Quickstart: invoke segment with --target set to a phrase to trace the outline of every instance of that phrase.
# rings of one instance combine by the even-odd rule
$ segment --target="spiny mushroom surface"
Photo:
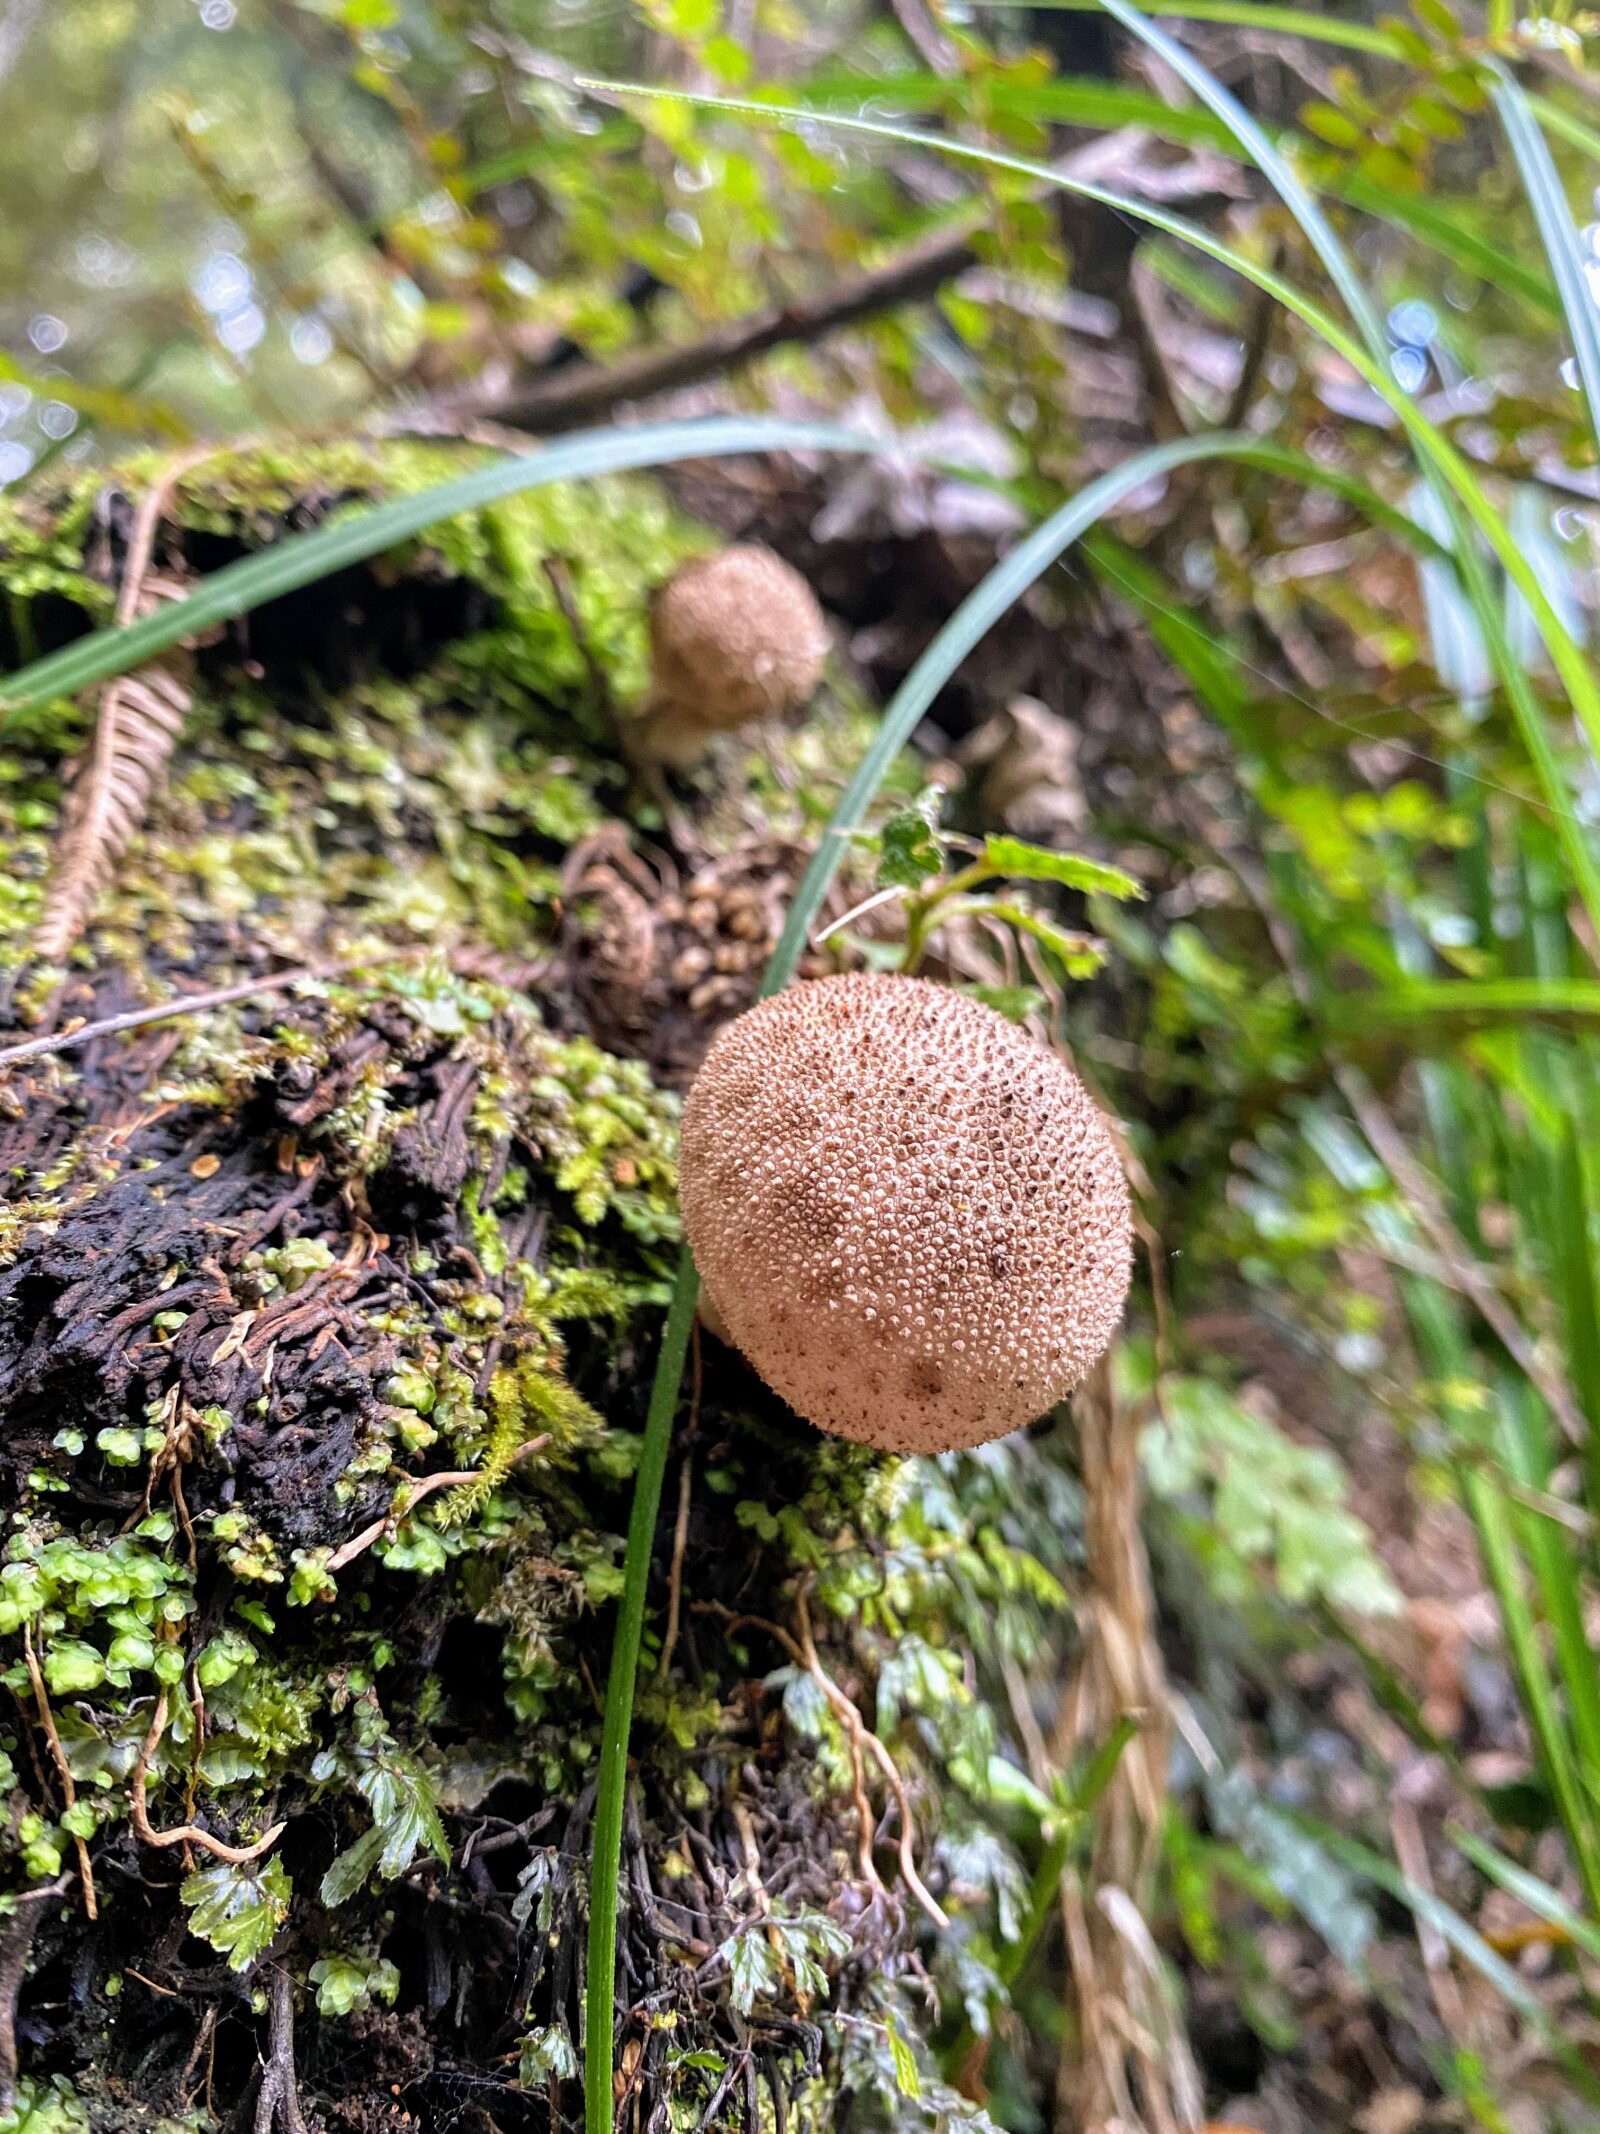
[[[849,974],[796,985],[739,1016],[715,1040],[685,1103],[679,1188],[686,1229],[705,1288],[731,1339],[772,1388],[818,1428],[887,1450],[928,1452],[980,1444],[1034,1420],[1079,1383],[1113,1338],[1131,1279],[1131,1208],[1123,1170],[1104,1120],[1080,1081],[1053,1053],[988,1008],[942,986],[903,977]]]
[[[831,642],[823,614],[806,580],[772,551],[758,544],[736,544],[682,566],[657,592],[649,616],[652,667],[650,701],[640,740],[645,753],[658,763],[683,764],[702,752],[711,736],[759,717],[782,714],[803,705],[816,689]]]

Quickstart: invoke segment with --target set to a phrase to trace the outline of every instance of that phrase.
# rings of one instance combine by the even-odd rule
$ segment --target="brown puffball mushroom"
[[[681,767],[702,754],[712,736],[760,717],[780,715],[802,706],[815,691],[831,643],[824,616],[805,578],[770,550],[757,544],[736,544],[682,566],[657,592],[650,611],[651,680],[648,704],[635,736],[640,755],[655,763]]]
[[[1051,1050],[972,998],[916,978],[851,974],[798,984],[741,1014],[715,1038],[685,1103],[679,1187],[686,1230],[705,1288],[733,1343],[778,1395],[821,1429],[886,1450],[932,1452],[978,1445],[1034,1420],[1079,1383],[1109,1345],[1123,1312],[1131,1273],[1131,1205],[1108,1126],[1082,1084]]]

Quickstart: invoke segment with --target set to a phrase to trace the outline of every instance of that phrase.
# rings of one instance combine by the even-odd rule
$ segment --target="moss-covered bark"
[[[0,2080],[31,2128],[547,2126],[574,2116],[591,1781],[628,1489],[676,1229],[671,1090],[714,1021],[747,998],[802,840],[860,719],[835,705],[777,752],[725,754],[676,853],[636,857],[613,721],[641,685],[647,587],[704,538],[644,485],[517,499],[377,567],[307,591],[197,654],[197,708],[164,794],[63,975],[29,959],[78,714],[60,710],[0,739],[1,941],[15,1025],[51,1027],[296,964],[316,971],[287,990],[90,1043],[0,1074],[0,1484],[11,1513],[0,1586]],[[1034,1557],[1015,1452],[996,1448],[950,1478],[818,1439],[708,1338],[678,1434],[654,1581],[627,1830],[616,2052],[622,2125],[883,2124],[957,2104],[910,2067],[899,2040],[929,2023],[898,1852],[908,1804],[922,1870],[958,1916],[942,1952],[982,2010],[992,1901],[1016,1869],[976,1819],[992,1785],[977,1662],[1027,1640],[1061,1595]],[[164,566],[200,570],[350,497],[432,478],[440,453],[402,447],[213,462],[180,485]],[[109,607],[141,468],[0,524],[11,650],[51,643]],[[850,1710],[888,1742],[906,1791],[887,1780]]]

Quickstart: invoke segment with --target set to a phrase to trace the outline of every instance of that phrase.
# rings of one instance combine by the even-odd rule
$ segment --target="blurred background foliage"
[[[674,406],[836,411],[920,435],[987,478],[977,491],[889,462],[825,474],[804,463],[743,494],[743,520],[810,568],[867,683],[888,688],[1009,533],[1151,439],[1232,426],[1304,451],[1334,494],[1225,462],[1155,483],[1033,594],[1009,644],[940,698],[918,746],[954,824],[1085,843],[1141,880],[1146,903],[1069,905],[1111,952],[1091,980],[1039,935],[1011,970],[1127,1125],[1148,1228],[1150,1277],[1120,1363],[1120,1397],[1141,1420],[1160,1630],[1181,1707],[1152,1927],[1181,1997],[1214,2119],[1269,2130],[1593,2127],[1600,2104],[1600,1450],[1600,949],[1582,875],[1600,823],[1600,770],[1529,602],[1476,540],[1477,596],[1392,405],[1350,361],[1252,285],[1161,232],[985,156],[1046,162],[1199,221],[1259,268],[1329,302],[1325,254],[1271,172],[1276,153],[1332,216],[1372,307],[1388,381],[1459,451],[1574,646],[1593,640],[1600,89],[1587,12],[1436,0],[1328,11],[1202,0],[1161,19],[1262,129],[1252,146],[1177,63],[1092,8],[668,0],[11,0],[0,20],[0,474],[22,507],[50,467],[186,439],[404,428],[487,440],[609,417],[620,375],[681,388]],[[1073,1642],[1063,1634],[986,1684],[1033,1790],[989,1802],[1002,1853],[966,1865],[1000,1893],[952,1949],[961,1990],[934,2034],[946,2074],[1019,2131],[1048,2123],[1064,1958],[1026,1889],[1060,1868],[1032,1723]],[[642,100],[593,78],[809,107],[784,128],[688,101]],[[888,278],[839,333],[829,307],[861,275]],[[730,362],[727,333],[758,322],[759,357]],[[1070,1503],[1053,1572],[1079,1571]]]

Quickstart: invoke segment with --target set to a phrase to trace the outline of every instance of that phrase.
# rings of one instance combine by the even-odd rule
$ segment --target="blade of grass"
[[[833,425],[756,417],[714,417],[586,432],[527,455],[504,455],[451,479],[289,538],[207,576],[193,593],[126,627],[99,629],[13,673],[0,688],[0,719],[54,697],[68,695],[128,670],[191,635],[398,545],[446,519],[550,483],[697,458],[780,450],[822,450],[852,453],[883,453],[885,441]]]
[[[1388,343],[1383,323],[1344,247],[1319,204],[1266,131],[1244,107],[1185,47],[1126,0],[1099,0],[1104,10],[1160,57],[1200,101],[1220,119],[1296,217],[1376,361],[1387,363]]]
[[[1256,30],[1275,35],[1290,35],[1398,61],[1409,57],[1400,40],[1384,28],[1297,7],[1255,3],[1255,0],[1174,0],[1172,5],[1162,5],[1162,13],[1176,18]],[[1093,13],[1100,11],[1100,0],[1033,0],[1035,4],[1053,12]],[[1031,0],[975,0],[976,5],[998,13],[1029,5]]]
[[[1553,273],[1565,316],[1588,414],[1591,435],[1600,444],[1600,316],[1587,277],[1587,266],[1565,191],[1544,136],[1520,86],[1504,69],[1496,67],[1492,96],[1517,163]]]
[[[1600,1834],[1596,1827],[1600,1798],[1600,1677],[1585,1626],[1580,1554],[1570,1529],[1521,1505],[1516,1516],[1525,1555],[1535,1579],[1566,1695],[1566,1712],[1594,1857],[1600,1862]],[[1550,1490],[1552,1470],[1548,1416],[1525,1382],[1509,1383],[1499,1407],[1499,1433],[1502,1455],[1513,1478],[1540,1495]]]
[[[1468,1459],[1457,1463],[1462,1497],[1473,1522],[1519,1688],[1523,1707],[1592,1908],[1600,1908],[1600,1856],[1590,1804],[1578,1772],[1572,1744],[1556,1702],[1535,1619],[1524,1589],[1511,1502],[1490,1468]]]
[[[1600,1928],[1579,1914],[1548,1884],[1511,1861],[1479,1837],[1459,1825],[1450,1826],[1447,1834],[1460,1851],[1489,1879],[1544,1920],[1560,1929],[1572,1944],[1594,1958],[1600,1959]]]
[[[1600,1022],[1600,981],[1527,977],[1483,979],[1415,980],[1361,995],[1361,1012],[1389,1022],[1431,1022],[1439,1018],[1466,1019],[1476,1023],[1519,1022],[1529,1020],[1588,1023]]]
[[[1539,123],[1556,136],[1563,139],[1593,159],[1600,160],[1600,133],[1550,99],[1533,92],[1524,92],[1529,106]]]
[[[692,1258],[686,1248],[680,1257],[654,1379],[632,1502],[624,1562],[624,1579],[607,1684],[593,1830],[585,2017],[585,2118],[588,2134],[612,2134],[614,2001],[621,1842],[632,1709],[656,1523],[673,1422],[700,1286]]]
[[[1238,157],[1241,145],[1235,133],[1213,110],[1168,104],[1151,92],[1128,84],[1054,75],[1041,82],[1003,78],[986,85],[985,96],[993,114],[1106,131],[1133,124],[1180,145],[1204,145]],[[1560,300],[1551,284],[1525,263],[1458,219],[1459,198],[1442,209],[1425,196],[1409,196],[1385,189],[1351,169],[1325,183],[1327,195],[1410,232],[1457,267],[1550,313],[1560,313]],[[926,72],[867,73],[830,71],[809,79],[808,92],[821,105],[840,103],[849,111],[870,100],[893,105],[900,115],[960,116],[965,92],[962,81]],[[1292,132],[1283,129],[1267,134],[1284,153],[1296,140]]]
[[[1529,1983],[1489,1945],[1480,1933],[1434,1893],[1423,1888],[1367,1845],[1313,1818],[1296,1814],[1292,1820],[1313,1834],[1335,1859],[1409,1908],[1417,1918],[1426,1921],[1457,1954],[1479,1973],[1538,2035],[1582,2096],[1600,2103],[1600,2083],[1570,2042],[1561,2033],[1549,2010]]]

